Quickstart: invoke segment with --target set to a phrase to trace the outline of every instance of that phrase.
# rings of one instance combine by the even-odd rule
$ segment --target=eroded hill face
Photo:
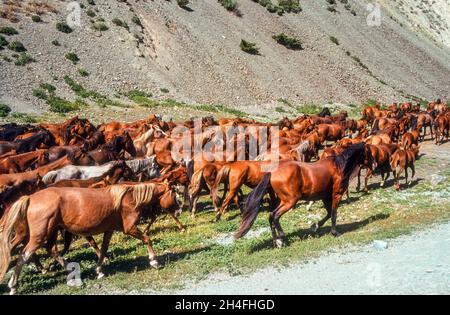
[[[367,22],[367,1],[347,1],[301,0],[302,12],[279,15],[253,1],[238,0],[238,11],[228,11],[216,0],[191,0],[187,7],[181,8],[176,1],[124,1],[82,0],[80,11],[80,25],[72,25],[70,33],[56,22],[65,22],[68,16],[78,12],[70,1],[43,1],[2,1],[0,25],[14,27],[19,34],[1,34],[7,43],[0,52],[0,102],[10,105],[14,111],[41,112],[48,110],[48,105],[36,91],[43,82],[56,86],[55,96],[73,100],[81,95],[89,104],[97,93],[112,98],[123,98],[118,94],[137,89],[151,94],[156,98],[172,98],[187,102],[229,104],[251,113],[273,111],[276,101],[283,98],[294,104],[335,102],[344,103],[360,103],[369,98],[375,98],[388,102],[414,97],[427,98],[447,97],[450,90],[449,3],[445,0],[382,1],[381,25],[369,26]],[[281,32],[302,41],[302,50],[291,50],[276,42],[273,37]],[[241,39],[256,44],[260,54],[250,54],[240,50]],[[11,43],[17,41],[23,44],[25,52],[17,48],[17,43],[8,48]],[[74,80],[83,90],[73,84]]]

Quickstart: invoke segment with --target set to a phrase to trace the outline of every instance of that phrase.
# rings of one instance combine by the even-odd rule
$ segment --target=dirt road
[[[170,293],[179,294],[228,294],[232,295],[245,294],[450,294],[450,223],[434,226],[424,231],[388,241],[388,249],[377,249],[372,245],[351,248],[323,256],[316,260],[305,263],[296,264],[280,270],[272,267],[264,269],[249,275],[233,277],[221,275],[216,275],[204,281],[194,285],[187,285],[184,289]]]

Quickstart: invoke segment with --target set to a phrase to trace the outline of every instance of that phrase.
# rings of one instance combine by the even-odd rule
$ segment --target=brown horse
[[[434,122],[435,137],[436,137],[435,141],[436,145],[441,144],[444,142],[444,136],[448,142],[449,137],[450,125],[450,115],[443,114],[439,114],[436,118]]]
[[[100,146],[96,149],[88,152],[88,156],[95,161],[96,165],[102,165],[110,161],[118,160],[122,158],[121,154],[122,150],[128,153],[133,157],[135,157],[137,153],[132,140],[129,134],[126,132],[120,136],[116,136],[109,142],[105,144]]]
[[[0,175],[0,192],[8,186],[20,185],[23,181],[30,180],[37,178],[37,176],[43,177],[45,175],[49,172],[63,167],[72,164],[72,162],[70,158],[66,156],[54,162],[36,169],[35,170],[22,173],[8,174],[4,174]]]
[[[4,277],[11,259],[11,250],[28,239],[25,246],[19,255],[14,273],[9,282],[9,286],[12,295],[16,292],[17,282],[22,268],[40,247],[45,246],[47,250],[61,265],[66,266],[64,259],[60,256],[55,245],[59,229],[63,228],[71,234],[85,236],[104,234],[101,254],[98,260],[96,271],[99,278],[103,277],[102,264],[108,249],[110,239],[114,231],[119,231],[143,241],[147,246],[148,253],[151,267],[160,267],[150,239],[139,230],[137,226],[142,215],[147,206],[158,200],[168,200],[167,204],[173,206],[177,204],[175,197],[167,184],[149,183],[137,185],[116,185],[101,189],[81,188],[49,188],[36,193],[31,196],[23,197],[12,206],[6,218],[5,225],[0,242],[0,280]]]
[[[30,137],[23,140],[16,140],[12,142],[0,142],[0,156],[11,151],[15,151],[18,154],[29,152],[38,149],[44,149],[49,147],[54,144],[54,139],[52,135],[47,131],[41,131]]]
[[[319,139],[320,143],[324,143],[326,141],[337,141],[343,138],[345,134],[345,128],[342,126],[338,124],[320,124],[316,126],[316,127],[319,134]]]
[[[7,174],[24,172],[31,168],[31,169],[42,166],[48,163],[48,150],[38,150],[36,151],[30,152],[12,156],[5,158],[0,161],[0,174]]]
[[[405,181],[407,185],[411,185],[413,179],[415,175],[415,168],[414,164],[416,159],[417,159],[420,147],[414,146],[408,150],[401,149],[396,151],[392,156],[390,161],[390,165],[393,172],[394,173],[395,185],[396,190],[400,190],[400,176],[403,171],[405,172]],[[412,172],[412,177],[408,182],[408,168],[410,168]]]
[[[245,185],[252,188],[258,185],[262,181],[263,176],[268,172],[264,171],[265,166],[270,166],[272,162],[260,161],[238,161],[231,163],[227,163],[223,165],[218,174],[212,190],[212,201],[217,212],[216,215],[216,221],[218,221],[225,212],[229,204],[234,200],[235,204],[240,207],[239,197],[238,193],[240,192],[242,186]],[[219,207],[220,201],[218,197],[218,190],[221,183],[225,185],[224,191],[226,194],[221,206]]]
[[[262,199],[268,189],[273,190],[280,201],[277,207],[271,206],[269,221],[275,246],[283,247],[285,235],[279,222],[281,216],[285,213],[294,208],[299,200],[322,200],[327,211],[327,216],[312,228],[316,230],[331,218],[332,223],[331,234],[335,236],[339,235],[336,229],[337,210],[343,195],[348,189],[350,179],[355,173],[360,165],[370,160],[371,156],[364,143],[359,143],[348,148],[342,154],[313,163],[302,163],[291,161],[282,162],[274,172],[265,174],[260,182],[247,198],[240,227],[235,237],[240,238],[248,232],[256,218],[260,208]]]

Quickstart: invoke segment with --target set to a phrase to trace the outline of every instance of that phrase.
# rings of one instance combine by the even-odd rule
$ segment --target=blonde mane
[[[120,210],[123,198],[127,192],[132,191],[132,197],[136,208],[144,204],[150,203],[153,197],[154,191],[156,185],[152,183],[149,184],[129,185],[113,185],[108,188],[111,195],[113,199],[114,207],[115,210]]]

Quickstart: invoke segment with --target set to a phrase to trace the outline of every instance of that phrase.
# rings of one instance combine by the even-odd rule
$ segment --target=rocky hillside
[[[132,90],[142,91],[156,99],[174,99],[188,103],[227,104],[248,112],[272,111],[281,98],[292,104],[336,102],[341,103],[360,103],[369,98],[376,98],[386,102],[415,98],[447,98],[450,90],[450,7],[448,0],[407,0],[383,1],[379,26],[368,26],[368,0],[300,0],[302,12],[289,12],[281,10],[277,0],[240,0],[234,1],[192,0],[185,6],[180,6],[178,0],[80,0],[80,24],[66,27],[67,15],[77,18],[78,9],[71,1],[3,0],[0,11],[0,44],[0,103],[7,104],[15,111],[28,112],[44,112],[48,110],[48,93],[70,101],[80,97],[90,104],[100,101],[107,104],[126,99],[123,95]],[[272,36],[282,33],[302,41],[301,49],[289,49],[275,41]],[[256,44],[259,53],[251,54],[240,49],[241,39]]]

